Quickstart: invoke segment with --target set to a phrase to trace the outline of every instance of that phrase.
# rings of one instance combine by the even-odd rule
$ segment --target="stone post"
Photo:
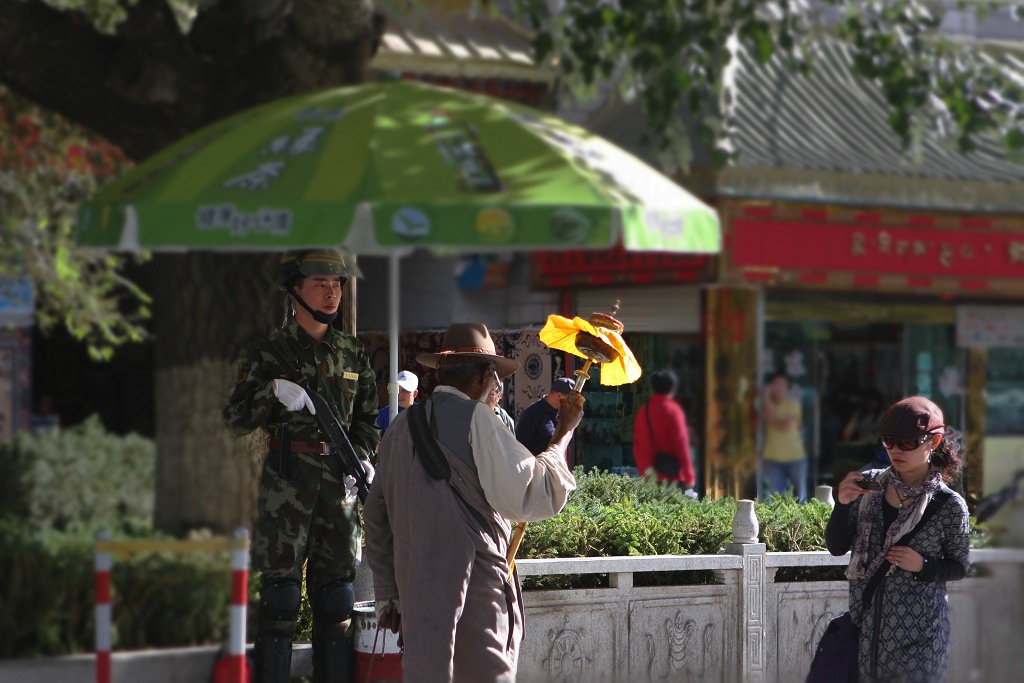
[[[738,655],[736,663],[739,669],[736,680],[755,682],[765,681],[765,607],[767,578],[765,568],[766,544],[758,542],[759,526],[755,513],[753,500],[739,500],[733,522],[733,542],[726,544],[723,553],[738,555],[743,558],[743,567],[740,572],[739,587],[737,591]]]
[[[825,503],[834,509],[835,503],[832,493],[832,487],[828,485],[820,485],[816,487],[815,494],[815,499]]]

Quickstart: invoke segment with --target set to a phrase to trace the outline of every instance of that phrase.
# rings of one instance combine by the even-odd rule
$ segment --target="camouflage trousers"
[[[307,594],[311,596],[322,586],[337,580],[353,580],[359,558],[361,537],[356,497],[347,498],[337,457],[292,452],[288,480],[281,479],[272,464],[276,459],[272,453],[262,471],[258,497],[258,518],[255,525],[251,552],[253,570],[261,573],[261,581],[266,584],[288,578],[301,582],[305,563]]]

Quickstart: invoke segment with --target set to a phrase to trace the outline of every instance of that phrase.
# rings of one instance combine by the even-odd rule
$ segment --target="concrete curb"
[[[213,667],[222,650],[221,646],[199,646],[195,647],[113,652],[111,683],[206,683],[212,680]],[[95,657],[91,653],[47,659],[13,660],[0,661],[0,683],[95,683]],[[312,651],[309,643],[296,643],[293,647],[291,676],[312,676]]]

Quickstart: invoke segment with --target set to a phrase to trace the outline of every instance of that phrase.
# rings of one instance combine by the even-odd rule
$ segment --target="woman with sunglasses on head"
[[[945,426],[942,412],[931,400],[917,396],[905,398],[889,407],[879,420],[877,432],[892,464],[887,469],[848,473],[837,487],[835,506],[825,532],[827,548],[834,556],[852,552],[846,575],[850,582],[849,605],[854,624],[860,629],[858,654],[860,682],[936,682],[946,681],[950,636],[946,583],[964,578],[968,569],[969,535],[968,510],[962,497],[947,487],[962,469],[960,433]]]

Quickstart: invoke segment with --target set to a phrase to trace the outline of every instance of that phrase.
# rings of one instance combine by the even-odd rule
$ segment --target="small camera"
[[[882,487],[878,481],[872,478],[865,478],[863,479],[859,479],[854,481],[855,484],[861,488],[873,490],[878,491],[882,491]]]

